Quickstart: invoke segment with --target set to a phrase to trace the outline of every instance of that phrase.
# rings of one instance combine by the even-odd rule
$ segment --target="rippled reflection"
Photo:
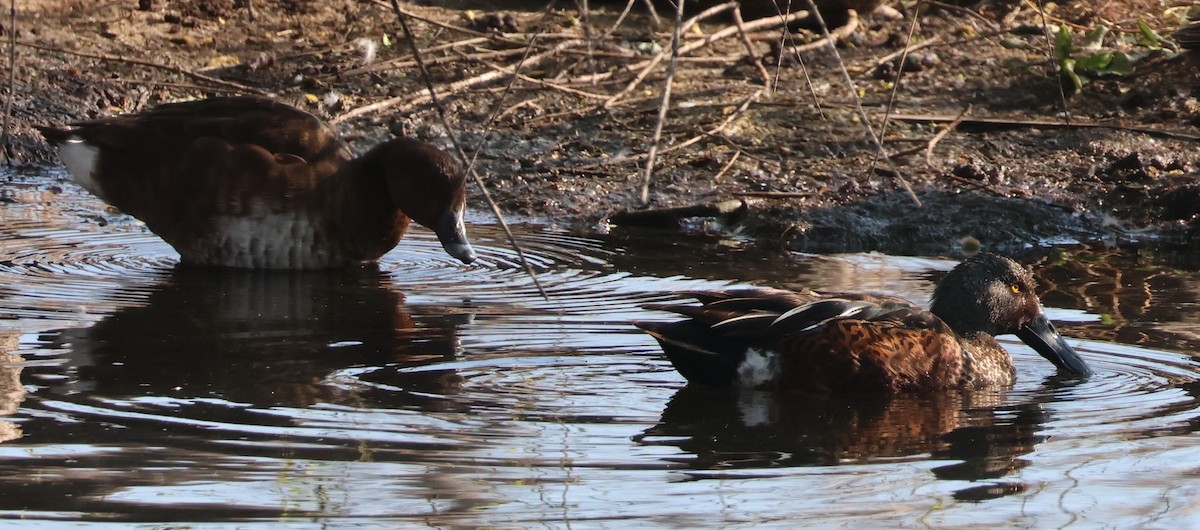
[[[1191,526],[1200,448],[1193,440],[1200,425],[1195,306],[1200,278],[1179,259],[1084,248],[1034,254],[1050,316],[1098,373],[1088,381],[1060,380],[1036,354],[1011,337],[1001,338],[1016,358],[1018,382],[1013,389],[914,396],[799,397],[687,387],[650,339],[628,321],[670,317],[638,308],[675,290],[716,288],[747,282],[770,286],[886,291],[922,302],[953,261],[878,255],[806,256],[747,246],[735,239],[628,230],[582,237],[547,225],[518,226],[518,234],[550,298],[541,298],[496,229],[482,222],[471,227],[480,260],[467,267],[448,257],[428,232],[415,231],[373,269],[323,273],[266,273],[178,268],[173,250],[137,223],[45,175],[11,175],[0,193],[0,427],[0,517],[31,526],[125,522],[183,526],[476,527],[928,526],[932,527]]]

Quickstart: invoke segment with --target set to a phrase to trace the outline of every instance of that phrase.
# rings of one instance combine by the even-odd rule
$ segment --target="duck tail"
[[[35,125],[35,127],[49,143],[55,146],[59,146],[63,144],[76,133],[74,130],[48,126],[39,126]]]

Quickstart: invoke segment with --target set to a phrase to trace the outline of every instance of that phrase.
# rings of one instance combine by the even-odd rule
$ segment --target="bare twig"
[[[468,159],[451,127],[444,108],[440,103],[430,75],[423,61],[414,35],[408,26],[406,14],[400,10],[397,0],[391,0],[392,7],[399,20],[416,62],[422,74],[423,79],[429,92],[430,98],[436,109],[448,136],[456,151],[467,165],[466,170],[471,176],[495,215],[499,224],[509,240],[526,272],[530,275],[535,287],[544,299],[549,300],[549,296],[542,286],[511,230],[505,221],[502,213],[487,189],[485,184],[473,167],[473,159]]]
[[[670,103],[671,91],[675,73],[676,60],[679,55],[681,36],[683,29],[683,16],[685,0],[676,0],[676,10],[674,22],[674,31],[671,46],[671,59],[668,63],[667,72],[655,128],[645,166],[640,194],[640,200],[643,205],[649,204],[649,189],[651,178],[653,174],[654,164],[663,126],[665,122]]]
[[[615,102],[617,98],[632,91],[667,54],[665,50],[649,60],[632,65],[627,68],[641,71],[638,77],[624,89],[613,96],[612,102],[606,102],[605,108],[611,107]],[[731,25],[707,36],[700,40],[681,46],[677,57],[709,45],[716,41],[730,36],[738,32],[739,28]],[[770,27],[782,24],[785,25],[808,16],[804,11],[780,17],[766,17],[743,24],[744,31],[751,31],[764,27]],[[732,3],[716,6],[690,19],[689,23],[693,24],[698,21],[704,16],[711,16],[719,12],[718,7],[721,11],[731,8]],[[612,76],[613,72],[597,73],[587,79],[605,79]]]
[[[868,133],[878,152],[883,153],[882,145],[879,136],[877,136],[863,107],[855,85],[849,73],[836,48],[832,48],[833,53],[844,81],[853,95],[857,110]],[[912,201],[920,208],[921,202],[902,174],[890,158],[883,154],[882,158],[888,165],[891,172],[907,193]],[[831,39],[830,32],[828,28],[812,0],[805,0],[819,25],[824,36]],[[857,19],[857,15],[853,10],[849,10],[850,15]]]
[[[1064,123],[1069,126],[1071,122],[1070,114],[1060,65],[1055,56],[1055,52],[1054,41],[1049,32],[1047,17],[1042,0],[1037,0],[1037,5],[1042,24],[1042,31],[1046,41],[1047,49],[1047,54],[1054,67],[1054,71],[1055,83],[1059,91],[1063,112]]]
[[[638,64],[633,68],[640,68],[639,74],[623,89],[610,97],[601,107],[610,108],[622,97],[635,89],[669,54],[673,62],[681,55],[679,46],[682,33],[689,29],[698,22],[720,13],[737,7],[736,2],[729,2],[709,8],[684,22],[679,16],[674,29],[671,49],[660,51],[651,59]],[[600,78],[594,74],[588,77],[594,82]],[[681,3],[686,0],[676,0]]]
[[[2,132],[0,132],[0,143],[3,147],[5,163],[8,167],[12,166],[10,143],[10,121],[15,93],[16,47],[16,42],[15,38],[16,32],[15,18],[16,18],[15,0],[10,0],[10,23],[8,29],[10,35],[9,44],[9,69],[7,82],[8,88],[8,97],[5,103]]]
[[[201,81],[243,92],[261,95],[269,95],[268,91],[258,88],[201,74],[197,72],[187,70],[180,67],[125,57],[74,51],[25,42],[18,43],[18,45],[40,50],[111,62],[117,62],[149,67],[168,71]]]
[[[1131,132],[1166,138],[1177,139],[1200,142],[1200,135],[1190,133],[1146,127],[1116,124],[1080,122],[1065,123],[1061,121],[1013,119],[990,117],[982,118],[964,118],[959,121],[959,125],[991,126],[998,127],[1062,128],[1070,127],[1079,128],[1096,128]],[[959,118],[954,116],[931,114],[909,115],[901,115],[897,114],[890,118],[895,121],[942,123],[953,122]]]
[[[406,94],[379,101],[375,103],[353,109],[332,119],[332,123],[337,123],[368,114],[404,104],[402,108],[411,108],[431,102],[432,95],[420,96],[410,94]],[[444,88],[446,93],[456,93],[466,89],[496,81],[512,74],[499,71],[491,71],[471,78],[453,83]],[[555,56],[564,49],[582,44],[582,40],[571,40],[558,43],[549,50],[540,54],[529,56],[523,63],[527,66],[535,65]]]
[[[713,180],[716,181],[720,179],[733,165],[739,158],[742,153],[742,150],[737,150],[727,163],[724,165],[718,173],[714,175]]]
[[[932,154],[934,149],[941,139],[957,127],[971,110],[972,105],[968,104],[958,116],[943,129],[935,134],[929,141],[926,148],[926,164],[929,168],[933,169]]]
[[[730,113],[720,124],[687,140],[660,150],[657,154],[665,154],[685,148],[707,138],[713,137],[724,138],[719,134],[744,113],[752,103],[762,95],[766,88],[764,87],[745,99],[734,112]],[[591,169],[614,164],[636,162],[649,156],[649,151],[627,157],[616,159],[610,159],[591,164],[576,166],[572,169],[576,170],[585,169]]]
[[[917,24],[921,4],[919,0],[915,7],[904,47],[900,52],[897,65],[895,69],[896,78],[893,82],[888,102],[880,128],[879,137],[885,137],[888,125],[888,118],[895,104],[908,55],[912,49],[911,44]],[[875,168],[880,158],[885,156],[882,144],[877,144],[877,150],[869,171]]]
[[[735,7],[732,14],[735,25],[739,28],[739,34],[743,44],[747,50],[748,58],[756,67],[762,79],[764,87],[771,88],[771,79],[768,71],[756,55],[753,47],[753,43],[749,39],[741,13],[740,7]]]

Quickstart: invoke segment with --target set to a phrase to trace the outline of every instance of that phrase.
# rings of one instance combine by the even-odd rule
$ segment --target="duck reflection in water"
[[[296,406],[345,399],[344,390],[324,382],[331,374],[348,367],[393,365],[419,365],[454,358],[459,351],[458,327],[469,321],[472,315],[449,308],[416,308],[405,305],[403,293],[393,287],[394,280],[376,268],[322,272],[277,272],[230,270],[178,266],[153,291],[144,305],[119,310],[88,328],[64,330],[49,340],[64,344],[70,365],[76,372],[62,391],[90,390],[106,395],[210,396],[262,406]],[[405,381],[388,381],[389,385],[438,394],[454,391],[455,373],[427,371],[417,374],[391,374]]]
[[[1001,392],[944,391],[921,394],[835,394],[798,396],[759,390],[690,386],[680,389],[667,404],[659,423],[633,438],[643,445],[677,447],[683,454],[669,459],[695,470],[745,470],[791,467],[867,464],[902,461],[945,460],[949,463],[931,469],[935,477],[945,480],[986,481],[958,491],[956,497],[971,500],[1023,492],[1024,483],[997,480],[1030,465],[1028,460],[1021,458],[1046,438],[1041,433],[1050,419],[1038,402],[1007,404]],[[1049,379],[1045,391],[1052,396],[1061,380]]]

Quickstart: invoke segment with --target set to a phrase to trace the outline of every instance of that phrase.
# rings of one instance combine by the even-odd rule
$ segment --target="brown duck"
[[[1066,374],[1089,376],[1091,369],[1050,324],[1034,291],[1035,282],[1030,272],[1007,257],[981,253],[958,265],[937,284],[929,311],[898,297],[871,294],[798,292],[769,289],[753,289],[682,293],[700,301],[701,305],[654,304],[646,307],[682,314],[689,319],[673,322],[638,322],[634,323],[657,339],[673,366],[690,382],[713,386],[735,386],[818,393],[863,392],[895,392],[1011,386],[1016,375],[1011,358],[993,336],[1012,332]]]
[[[311,114],[285,104],[261,97],[225,97],[164,105],[143,113],[74,123],[66,128],[40,127],[47,140],[58,147],[60,155],[76,184],[137,219],[175,248],[184,264],[263,269],[329,269],[374,262],[398,243],[412,220],[434,230],[447,253],[467,264],[476,258],[464,230],[465,178],[459,165],[446,153],[430,145],[406,138],[388,140],[356,159],[332,129]]]

